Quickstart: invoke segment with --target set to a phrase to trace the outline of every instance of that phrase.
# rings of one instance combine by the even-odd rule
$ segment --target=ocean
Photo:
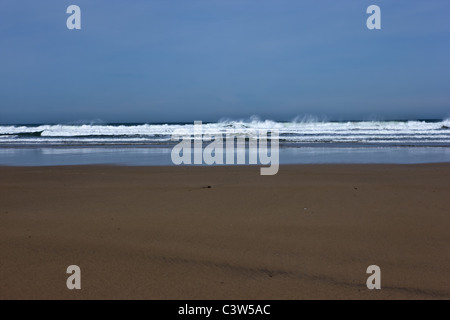
[[[210,134],[226,133],[245,134],[251,129],[279,130],[280,164],[315,163],[426,163],[450,161],[450,119],[440,120],[376,121],[292,121],[288,122],[252,120],[246,121],[222,121],[214,123],[203,123],[203,130]],[[172,165],[171,150],[179,141],[171,141],[172,133],[178,129],[184,129],[193,134],[194,123],[145,123],[123,124],[85,123],[83,124],[44,124],[22,125],[0,125],[0,165],[29,166],[99,164],[136,165]]]

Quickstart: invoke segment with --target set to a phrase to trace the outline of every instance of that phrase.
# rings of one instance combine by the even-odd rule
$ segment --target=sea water
[[[246,133],[250,129],[279,130],[280,164],[349,163],[426,163],[450,161],[450,119],[442,120],[378,121],[288,121],[290,122],[252,120],[248,121],[223,121],[212,123],[203,123],[203,129],[213,135],[232,131],[237,135]],[[22,125],[0,125],[0,165],[28,166],[98,164],[137,165],[172,165],[171,150],[177,142],[171,140],[172,132],[181,128],[193,133],[194,123],[163,123],[117,124],[90,123],[88,124],[44,124]]]

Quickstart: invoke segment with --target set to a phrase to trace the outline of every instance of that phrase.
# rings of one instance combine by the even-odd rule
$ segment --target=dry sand
[[[302,165],[282,166],[276,176],[259,176],[259,167],[138,167],[92,166],[58,167],[0,167],[0,299],[349,299],[450,299],[450,163],[423,165]],[[68,290],[66,286],[66,267],[74,264],[81,267],[81,290]],[[366,286],[366,268],[373,263],[381,268],[381,290],[368,290]]]

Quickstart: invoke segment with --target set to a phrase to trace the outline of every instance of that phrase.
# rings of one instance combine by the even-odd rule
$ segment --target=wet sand
[[[35,167],[0,167],[0,299],[450,299],[450,163],[412,165],[283,165],[276,176],[260,176],[258,166],[200,167],[131,167],[109,166]],[[77,264],[81,269],[81,290],[68,290],[66,286],[66,267]],[[381,269],[381,290],[367,290],[368,265],[378,265]]]

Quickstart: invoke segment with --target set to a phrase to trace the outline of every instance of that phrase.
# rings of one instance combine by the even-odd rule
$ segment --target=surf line
[[[279,131],[276,129],[254,129],[248,128],[236,130],[230,129],[226,129],[224,133],[217,130],[204,130],[202,121],[194,121],[194,126],[193,135],[185,128],[178,128],[174,130],[171,136],[171,141],[181,141],[172,148],[171,156],[172,162],[176,165],[204,164],[208,165],[219,164],[225,164],[229,165],[236,164],[246,164],[246,154],[248,154],[248,164],[258,164],[258,158],[261,165],[269,165],[269,167],[260,167],[260,175],[275,175],[279,169]],[[211,142],[203,148],[203,142],[210,142]],[[270,148],[268,143],[270,140]]]

